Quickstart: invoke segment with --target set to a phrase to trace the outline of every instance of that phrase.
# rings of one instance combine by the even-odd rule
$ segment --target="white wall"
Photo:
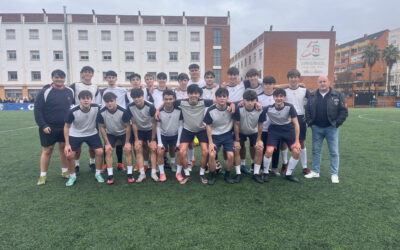
[[[240,78],[244,80],[247,72],[248,70],[253,68],[261,72],[261,78],[263,78],[264,74],[263,70],[264,66],[264,42],[261,43],[257,45],[257,46],[247,53],[243,55],[233,62],[230,66],[233,67],[238,67],[240,73]],[[249,57],[251,54],[251,63],[249,63]],[[256,58],[254,61],[254,52],[256,54]],[[245,58],[247,62],[247,63],[246,67],[245,65]],[[260,56],[260,49],[261,51],[261,59]]]

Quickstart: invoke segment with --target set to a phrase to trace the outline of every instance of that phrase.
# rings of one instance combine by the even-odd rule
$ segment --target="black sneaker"
[[[89,165],[89,166],[92,172],[94,173],[96,171],[96,167],[94,163],[90,164]]]
[[[108,180],[107,183],[110,184],[114,184],[114,180],[113,175],[109,175],[111,176],[108,176]]]
[[[239,175],[236,175],[233,179],[235,183],[239,183],[241,180],[241,174],[237,174]]]
[[[254,171],[254,163],[251,163],[251,170],[250,170],[252,174]]]
[[[77,176],[80,174],[79,166],[75,166],[75,172]]]
[[[290,181],[298,183],[299,181],[297,178],[291,175],[286,175],[285,178]]]
[[[210,178],[208,180],[208,184],[211,185],[215,184],[216,180],[216,175],[215,171],[213,172],[211,172]]]
[[[227,183],[232,184],[236,182],[230,177],[230,171],[226,171],[224,177],[224,179]]]
[[[171,168],[169,163],[168,162],[168,158],[166,157],[164,157],[164,168],[166,169],[170,169]]]
[[[264,182],[268,182],[269,180],[269,174],[263,174],[262,178]]]
[[[254,174],[252,178],[257,182],[261,184],[265,183],[264,182],[262,177],[258,174]]]

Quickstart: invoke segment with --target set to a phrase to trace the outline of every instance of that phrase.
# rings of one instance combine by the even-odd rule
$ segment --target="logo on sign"
[[[318,41],[310,41],[303,52],[301,54],[302,57],[308,57],[312,55],[312,56],[317,57],[320,55],[320,45]]]

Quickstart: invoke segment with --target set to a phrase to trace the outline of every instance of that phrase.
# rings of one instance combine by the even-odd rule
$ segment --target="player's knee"
[[[229,160],[233,160],[234,156],[234,153],[230,151],[228,152],[227,153],[227,159]]]
[[[98,148],[94,150],[94,154],[98,156],[98,155],[102,155],[104,151],[103,152],[103,148]]]
[[[43,153],[47,155],[51,155],[54,149],[54,145],[46,147],[43,147]]]

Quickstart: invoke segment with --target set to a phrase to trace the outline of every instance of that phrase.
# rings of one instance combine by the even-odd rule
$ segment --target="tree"
[[[389,93],[390,96],[390,75],[393,65],[398,61],[396,60],[400,60],[400,52],[398,48],[392,44],[389,44],[382,52],[382,59],[385,60],[388,68],[388,73],[386,85],[386,91],[384,91]]]
[[[362,59],[364,60],[364,63],[368,65],[369,69],[369,80],[368,91],[370,94],[371,85],[372,83],[371,78],[372,72],[372,68],[376,62],[380,59],[380,50],[378,49],[376,44],[373,43],[369,43],[365,49]]]

